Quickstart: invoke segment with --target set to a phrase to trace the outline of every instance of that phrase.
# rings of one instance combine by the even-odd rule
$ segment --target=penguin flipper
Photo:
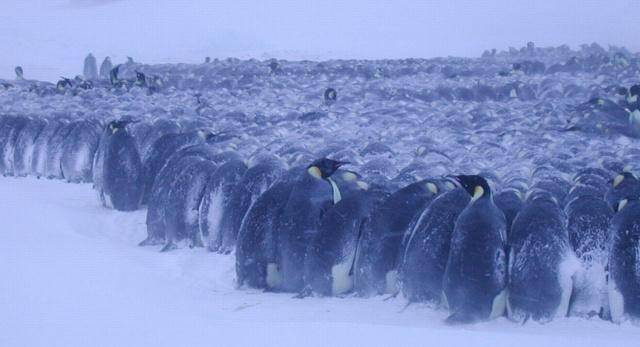
[[[178,248],[176,244],[172,242],[168,242],[160,251],[161,252],[168,252],[174,250],[175,250]]]

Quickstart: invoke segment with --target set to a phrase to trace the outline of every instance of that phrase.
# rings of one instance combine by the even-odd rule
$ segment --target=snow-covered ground
[[[398,346],[421,345],[452,346],[617,346],[637,346],[640,339],[640,328],[627,323],[619,326],[608,322],[570,318],[543,325],[530,322],[521,327],[504,319],[466,327],[450,327],[441,323],[446,314],[416,304],[406,308],[404,299],[318,298],[293,299],[291,294],[277,294],[234,288],[234,257],[208,253],[201,249],[159,253],[157,249],[136,247],[137,242],[145,237],[145,211],[126,213],[107,210],[99,206],[89,184],[79,185],[47,180],[0,178],[0,233],[3,237],[0,247],[0,346],[280,346]]]

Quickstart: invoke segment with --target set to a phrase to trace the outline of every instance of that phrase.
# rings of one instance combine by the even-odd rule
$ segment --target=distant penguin
[[[141,202],[143,188],[142,165],[134,139],[130,135],[126,127],[129,122],[123,121],[113,121],[108,124],[106,131],[111,133],[107,138],[102,155],[104,156],[102,170],[104,195],[106,207],[122,211],[130,211],[138,209]]]
[[[57,90],[62,93],[73,88],[73,83],[71,79],[65,77],[61,77],[61,79],[57,82],[56,87]]]
[[[280,288],[282,284],[282,274],[279,268],[279,243],[278,239],[281,217],[297,179],[306,172],[306,167],[294,167],[285,173],[265,192],[260,196],[248,211],[239,231],[236,246],[236,276],[238,286],[246,286],[265,289],[272,288]]]
[[[281,278],[279,285],[269,289],[289,292],[298,292],[303,289],[304,259],[308,245],[317,233],[322,215],[334,204],[340,200],[338,187],[330,178],[343,163],[338,161],[323,158],[315,161],[307,167],[306,171],[300,175],[295,182],[287,203],[280,218],[278,237],[278,253],[279,267],[267,268],[267,278]]]
[[[438,306],[442,298],[443,278],[449,254],[450,244],[455,222],[457,218],[467,205],[469,201],[469,195],[463,188],[457,188],[440,195],[433,200],[421,215],[407,240],[406,245],[401,251],[403,252],[399,267],[398,274],[403,295],[411,302],[427,302]]]
[[[16,66],[14,70],[16,75],[16,80],[24,80],[24,75],[23,68],[20,66]]]
[[[470,176],[462,175],[456,178],[471,197],[471,200],[456,220],[451,242],[449,255],[443,281],[443,299],[450,312],[447,322],[451,324],[468,323],[492,319],[503,315],[506,308],[506,295],[507,261],[505,252],[506,246],[506,223],[504,215],[494,203],[490,187],[483,177],[475,175]]]
[[[98,79],[98,74],[97,63],[95,58],[90,52],[89,55],[84,59],[83,75],[86,80],[94,80]]]
[[[563,317],[567,316],[573,285],[572,277],[577,269],[577,263],[569,242],[568,233],[566,227],[566,217],[555,199],[548,193],[530,195],[525,205],[514,221],[509,241],[509,286],[507,308],[510,319],[521,322],[531,319],[542,323],[550,321],[557,317]]]
[[[221,222],[224,215],[229,213],[231,199],[234,189],[240,182],[247,169],[246,164],[240,160],[232,160],[218,167],[208,183],[199,209],[199,229],[203,244],[211,251],[218,251],[222,246],[223,239],[221,232]]]
[[[570,243],[580,263],[580,267],[575,277],[573,293],[569,309],[572,316],[591,317],[599,314],[603,319],[609,315],[606,281],[610,238],[609,226],[613,215],[613,209],[601,198],[589,195],[578,197],[569,202],[565,208],[568,221],[568,234]]]
[[[608,292],[610,309],[613,322],[619,323],[628,318],[636,321],[640,320],[640,202],[638,198],[631,200],[622,198],[617,205],[617,211],[612,220],[611,227],[612,237],[609,260],[609,273]]]
[[[618,202],[624,198],[631,199],[640,198],[640,181],[630,172],[622,172],[614,177],[609,186],[604,197],[606,201],[613,210],[617,206]]]
[[[311,292],[326,296],[333,296],[345,294],[351,291],[354,286],[355,260],[364,221],[368,218],[372,210],[386,195],[384,191],[368,191],[369,187],[366,183],[357,180],[355,174],[344,171],[342,175],[353,175],[353,180],[349,183],[354,187],[342,187],[341,192],[342,196],[345,190],[350,190],[349,194],[345,195],[323,215],[317,233],[313,238],[307,248],[304,263],[304,279],[305,285]]]
[[[140,87],[142,88],[147,87],[147,79],[146,75],[142,72],[136,70],[135,72],[136,74],[136,80],[134,83],[135,86]]]
[[[357,290],[360,295],[367,296],[373,294],[394,294],[398,291],[397,282],[397,267],[400,254],[400,250],[403,239],[410,233],[412,225],[433,199],[444,190],[434,180],[426,179],[409,185],[397,191],[384,200],[372,213],[368,223],[364,227],[356,272]]]
[[[325,103],[330,104],[331,104],[337,101],[337,91],[333,88],[327,88],[324,93],[324,99]]]
[[[111,61],[110,57],[107,56],[103,61],[100,67],[99,76],[102,79],[108,80],[110,77],[111,70],[113,69],[113,65]]]

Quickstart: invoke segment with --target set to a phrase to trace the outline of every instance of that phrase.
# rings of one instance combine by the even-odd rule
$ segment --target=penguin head
[[[108,123],[107,128],[112,132],[110,133],[114,134],[120,130],[126,130],[126,126],[129,124],[136,123],[136,121],[130,120],[115,120]]]
[[[333,88],[327,88],[324,93],[324,98],[326,102],[333,102],[337,100],[337,91]]]
[[[307,167],[307,171],[310,175],[319,179],[325,179],[331,176],[339,168],[344,165],[349,163],[330,159],[326,158],[322,158],[317,160],[312,163]]]
[[[640,84],[637,84],[630,87],[627,98],[627,102],[632,103],[638,102],[640,99]]]
[[[486,179],[481,176],[477,175],[459,175],[454,177],[461,185],[471,196],[473,201],[483,198],[491,196],[491,192],[490,188]]]
[[[136,70],[135,72],[136,74],[136,81],[139,83],[144,83],[146,82],[146,78],[145,74]]]
[[[630,172],[626,171],[624,171],[616,176],[611,182],[613,188],[617,188],[618,187],[625,181],[627,181],[632,182],[637,180],[635,176]]]

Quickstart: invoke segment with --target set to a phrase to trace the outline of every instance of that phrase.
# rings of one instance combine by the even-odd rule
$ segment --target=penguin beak
[[[336,161],[336,163],[334,165],[335,169],[337,169],[343,166],[344,165],[351,164],[351,162],[345,161]]]

